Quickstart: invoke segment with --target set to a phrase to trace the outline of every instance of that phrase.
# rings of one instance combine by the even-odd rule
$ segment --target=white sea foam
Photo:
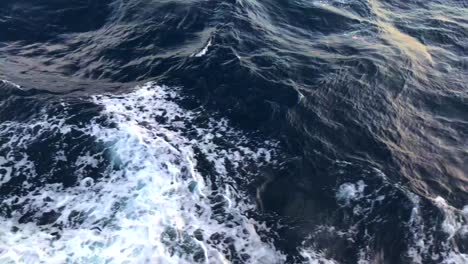
[[[6,80],[0,79],[0,84],[8,85],[16,88],[17,89],[23,90],[23,88],[19,85],[10,81]]]
[[[427,219],[424,219],[425,208],[421,197],[417,195],[398,183],[389,183],[384,173],[374,168],[372,176],[376,176],[383,180],[378,184],[378,188],[374,188],[373,183],[361,180],[343,182],[337,189],[335,195],[336,199],[340,206],[351,208],[353,215],[362,221],[368,221],[367,217],[372,217],[372,212],[373,208],[378,208],[380,203],[390,202],[399,194],[409,199],[412,208],[410,216],[406,223],[408,234],[408,248],[405,255],[410,259],[412,263],[425,263],[430,259],[441,263],[460,264],[468,263],[468,255],[461,252],[455,245],[453,240],[455,236],[460,236],[466,239],[468,227],[468,205],[459,210],[450,205],[443,197],[437,197],[432,200],[433,204],[440,210],[443,216],[439,224],[435,225]],[[359,263],[373,263],[377,255],[363,248],[359,257]],[[441,231],[446,234],[446,237],[441,236],[435,237]],[[338,164],[350,165],[351,163],[340,162]],[[345,174],[345,170],[340,169],[340,174]],[[367,184],[372,186],[368,188]]]
[[[434,199],[435,205],[439,207],[444,213],[444,220],[442,223],[442,230],[448,234],[450,239],[451,238],[457,233],[464,230],[463,229],[467,226],[457,216],[456,212],[455,214],[456,209],[449,205],[445,199],[439,196]],[[463,210],[462,213],[463,215]]]
[[[363,197],[364,190],[366,186],[364,182],[365,181],[360,180],[356,183],[344,183],[340,185],[336,193],[336,197],[338,201],[342,202],[345,205],[349,205],[350,201],[359,199]]]
[[[24,149],[43,133],[52,133],[64,135],[78,131],[88,136],[94,137],[97,145],[103,145],[109,154],[84,152],[76,161],[75,167],[79,182],[77,186],[65,188],[60,184],[47,184],[36,191],[6,199],[3,204],[26,204],[29,209],[44,212],[61,212],[53,224],[39,225],[33,222],[19,224],[19,214],[13,213],[12,217],[0,219],[0,263],[190,263],[194,262],[215,263],[229,263],[230,255],[237,254],[246,263],[283,263],[284,257],[271,243],[263,241],[257,231],[265,228],[246,216],[245,211],[253,207],[241,199],[231,183],[217,191],[223,199],[217,201],[223,208],[222,214],[214,210],[212,196],[216,193],[197,169],[196,148],[200,150],[214,165],[218,179],[227,178],[226,162],[238,167],[253,160],[257,165],[272,160],[273,142],[263,142],[263,148],[251,149],[242,134],[229,128],[226,121],[217,122],[210,120],[204,128],[189,124],[198,114],[193,111],[185,111],[172,101],[178,94],[168,88],[149,83],[128,94],[117,96],[106,95],[93,97],[94,102],[105,109],[85,127],[65,123],[66,116],[56,117],[44,116],[42,120],[37,120],[26,123],[1,124],[0,135],[6,135],[12,131],[16,133],[2,148],[13,147]],[[20,161],[22,173],[31,177],[36,176],[35,166],[24,153],[23,157],[1,157],[0,168],[14,170],[15,159]],[[102,177],[87,174],[86,166],[97,167],[105,160],[111,160],[112,164],[106,168]],[[226,149],[215,144],[215,139],[237,138],[238,142],[230,142],[238,148]],[[60,151],[55,154],[57,161],[70,161],[65,152]],[[14,175],[10,172],[0,176],[0,184],[9,181]],[[167,120],[164,124],[156,121],[156,117],[163,117]],[[115,125],[102,125],[102,117]],[[196,136],[192,138],[185,136],[186,132],[194,132]],[[222,237],[216,242],[215,236]]]
[[[462,210],[463,217],[465,218],[465,223],[468,223],[468,205],[465,205],[463,209]],[[461,232],[463,236],[467,236],[468,238],[468,224],[464,224],[466,225],[463,225]]]
[[[201,57],[205,55],[207,53],[208,49],[212,44],[211,39],[210,39],[203,49],[194,55],[196,57]]]
[[[335,261],[335,260],[324,257],[322,253],[318,253],[315,249],[311,248],[302,248],[300,251],[300,255],[305,259],[305,263],[314,264],[336,264],[339,263]]]
[[[420,204],[420,198],[416,195],[410,192],[406,192],[413,204],[413,208],[410,219],[409,224],[413,245],[409,247],[407,254],[412,260],[415,263],[424,263],[424,256],[431,256],[432,259],[441,261],[441,263],[450,264],[461,264],[468,263],[468,255],[460,252],[453,247],[451,240],[457,233],[462,235],[464,235],[464,231],[467,227],[465,218],[465,223],[461,218],[463,214],[463,210],[461,211],[462,215],[457,214],[457,210],[448,204],[446,200],[439,196],[433,199],[435,205],[442,211],[444,218],[440,226],[426,226],[422,218]],[[434,235],[439,228],[449,236],[445,241],[439,241],[442,250],[439,249],[440,252],[434,252],[432,248],[436,243]]]

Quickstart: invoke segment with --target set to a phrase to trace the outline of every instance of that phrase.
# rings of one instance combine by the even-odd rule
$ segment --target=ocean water
[[[326,0],[322,1],[286,0],[1,0],[0,5],[0,263],[370,263],[468,263],[468,2],[464,0]]]

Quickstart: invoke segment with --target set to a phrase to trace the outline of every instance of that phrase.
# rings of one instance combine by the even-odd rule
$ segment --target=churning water
[[[221,0],[1,0],[0,11],[0,263],[416,263],[468,263],[468,2],[461,0],[398,1],[366,0],[287,1]]]

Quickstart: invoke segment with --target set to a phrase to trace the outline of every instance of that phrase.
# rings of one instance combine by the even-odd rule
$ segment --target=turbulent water
[[[0,263],[424,263],[468,263],[468,3],[464,0],[306,0],[66,0],[1,0],[0,9]]]

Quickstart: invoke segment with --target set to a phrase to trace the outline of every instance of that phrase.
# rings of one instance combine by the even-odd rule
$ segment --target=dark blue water
[[[266,0],[203,0],[1,0],[0,11],[0,263],[468,263],[468,3],[464,0],[395,1],[391,0]]]

